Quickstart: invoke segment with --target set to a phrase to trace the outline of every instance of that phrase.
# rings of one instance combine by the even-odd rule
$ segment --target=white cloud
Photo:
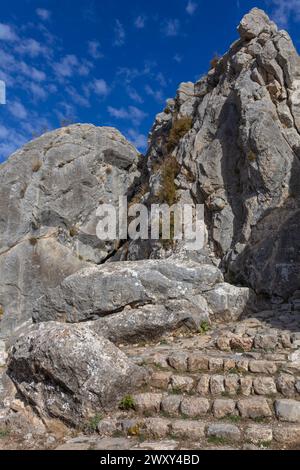
[[[189,0],[186,7],[186,11],[189,15],[193,16],[196,11],[198,7],[198,6],[199,5],[191,0]]]
[[[167,85],[167,81],[164,75],[162,74],[164,73],[159,72],[156,76],[156,78],[155,76],[157,82],[159,83],[161,87],[166,87]]]
[[[165,36],[170,37],[174,37],[178,35],[180,30],[180,21],[177,19],[170,19],[165,21],[162,27],[162,31]]]
[[[116,46],[120,46],[124,45],[125,41],[126,34],[123,26],[121,22],[117,19],[116,19],[114,31],[115,37],[114,45]]]
[[[27,118],[27,112],[25,108],[21,102],[15,100],[15,101],[10,102],[8,105],[8,109],[9,111],[14,117],[22,120]]]
[[[103,53],[100,50],[101,46],[99,42],[97,41],[89,41],[88,44],[88,51],[92,58],[96,59],[96,60],[101,58],[103,57]]]
[[[36,8],[36,13],[39,17],[41,19],[45,21],[45,20],[49,20],[51,16],[51,12],[49,10],[42,8],[38,8],[37,10]]]
[[[128,87],[127,90],[128,96],[134,101],[141,104],[145,101],[143,99],[135,89],[131,87]]]
[[[8,137],[9,133],[9,130],[7,128],[0,124],[0,139],[4,140],[4,139]]]
[[[279,26],[283,27],[287,27],[289,22],[291,18],[296,21],[300,21],[300,0],[271,0],[273,7],[272,18]]]
[[[45,81],[46,79],[46,75],[43,71],[39,70],[34,67],[29,66],[24,62],[20,62],[18,66],[18,71],[28,77],[40,82],[41,81]]]
[[[175,62],[180,63],[182,62],[183,58],[181,55],[177,54],[175,54],[174,58],[173,58]]]
[[[63,78],[72,76],[74,72],[74,69],[78,67],[79,63],[79,62],[76,56],[72,54],[69,54],[64,57],[58,62],[54,63],[53,66],[55,72],[59,77]]]
[[[21,133],[19,129],[17,131],[14,129],[5,127],[0,125],[0,161],[4,160],[24,144],[28,139]]]
[[[12,85],[16,82],[22,85],[24,78],[24,76],[36,81],[40,82],[46,80],[46,74],[42,71],[35,68],[29,65],[23,61],[17,60],[13,55],[6,52],[0,49],[0,69],[1,67],[5,70],[5,74],[0,70],[1,79],[3,79],[7,84]]]
[[[110,115],[111,116],[117,119],[126,119],[130,121],[135,125],[139,125],[147,116],[147,114],[138,108],[134,106],[129,106],[128,109],[124,108],[115,108],[111,106],[108,106],[107,110]]]
[[[147,146],[147,137],[134,129],[129,129],[126,134],[127,134],[128,139],[135,147],[141,151],[142,151],[146,150]]]
[[[90,102],[89,101],[83,94],[78,92],[74,87],[70,86],[68,87],[66,87],[65,90],[70,96],[73,100],[75,104],[80,105],[78,106],[88,107],[90,106]]]
[[[60,125],[64,124],[65,126],[67,121],[69,123],[75,122],[76,118],[76,112],[74,106],[68,102],[63,101],[58,104],[59,108],[54,111],[60,122]]]
[[[163,92],[160,90],[154,90],[151,86],[147,85],[145,87],[146,94],[152,97],[157,101],[159,102],[163,102],[164,101]]]
[[[9,41],[15,41],[19,38],[18,37],[14,31],[10,26],[6,24],[0,23],[0,40]]]
[[[91,87],[94,92],[98,95],[103,97],[108,95],[110,91],[108,86],[105,80],[103,79],[95,79]]]
[[[117,70],[117,76],[118,76],[122,77],[122,81],[128,84],[129,84],[134,80],[142,76],[154,76],[154,68],[158,65],[154,62],[149,61],[145,61],[144,64],[143,68],[139,69],[136,68],[122,67]]]
[[[52,66],[57,77],[62,81],[67,78],[73,77],[75,75],[85,76],[89,74],[92,65],[90,62],[86,61],[81,62],[74,54],[69,54],[65,56],[58,62],[53,63]]]
[[[135,19],[134,24],[137,29],[142,29],[145,27],[146,17],[144,15],[140,15]]]
[[[40,55],[48,55],[50,50],[46,47],[42,45],[37,41],[34,39],[30,38],[28,39],[24,39],[16,46],[15,50],[21,54],[26,54],[30,56],[31,57],[36,57]]]
[[[41,86],[33,82],[31,82],[28,86],[29,91],[32,93],[34,99],[41,100],[46,100],[48,96],[48,94],[45,89]]]

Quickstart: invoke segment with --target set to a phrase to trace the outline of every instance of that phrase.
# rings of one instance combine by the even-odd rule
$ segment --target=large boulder
[[[94,321],[87,322],[87,325],[98,334],[108,339],[114,343],[138,343],[144,341],[156,339],[165,334],[184,328],[186,330],[197,331],[202,321],[209,321],[208,311],[206,305],[192,306],[184,301],[176,301],[167,305],[145,305],[139,308],[126,308],[121,312],[112,314]]]
[[[56,289],[49,289],[36,303],[33,309],[33,319],[37,322],[50,321],[54,320],[73,323],[99,319],[99,317],[108,317],[106,322],[110,322],[110,316],[123,311],[130,312],[130,308],[138,309],[150,304],[159,308],[156,314],[163,319],[166,327],[171,330],[170,325],[175,325],[184,320],[197,329],[203,320],[207,320],[210,314],[218,312],[210,308],[206,300],[214,289],[219,285],[223,286],[225,301],[226,305],[239,304],[238,308],[234,310],[236,319],[246,310],[249,298],[249,290],[241,288],[225,289],[227,285],[223,283],[223,276],[220,270],[212,265],[199,264],[194,261],[173,260],[155,260],[133,261],[109,263],[102,266],[87,268],[66,278]],[[139,330],[144,322],[145,334],[152,317],[155,326],[157,319],[152,315],[145,321],[138,311],[130,316],[140,322]],[[126,320],[126,313],[118,317],[122,325]],[[171,317],[163,314],[164,310],[168,311]],[[162,333],[165,329],[160,330],[156,327],[157,333]],[[112,325],[117,326],[117,320],[113,321]]]
[[[98,128],[94,126],[77,124],[48,133],[29,143],[10,157],[7,162],[0,166],[0,265],[0,336],[6,337],[18,325],[29,318],[31,305],[43,292],[46,286],[55,287],[67,276],[92,263],[101,263],[115,252],[116,246],[114,242],[103,242],[96,237],[97,218],[96,211],[101,203],[118,203],[119,196],[129,195],[139,175],[137,150],[116,130],[108,127]]]
[[[34,409],[42,418],[59,418],[67,424],[82,427],[90,418],[115,406],[127,394],[146,381],[148,376],[143,368],[135,365],[117,348],[109,341],[92,332],[86,325],[65,325],[60,323],[51,322],[31,327],[18,338],[10,353],[8,365],[8,373],[21,395]]]

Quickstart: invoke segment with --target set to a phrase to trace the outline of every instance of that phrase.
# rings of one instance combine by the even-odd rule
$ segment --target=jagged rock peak
[[[274,33],[277,31],[277,27],[274,22],[271,21],[267,15],[263,10],[257,8],[253,8],[249,13],[244,16],[240,23],[238,27],[239,34],[242,39],[250,40],[258,36],[263,32],[268,33]]]

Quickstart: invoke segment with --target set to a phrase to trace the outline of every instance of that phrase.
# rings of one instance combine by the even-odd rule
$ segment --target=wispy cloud
[[[114,31],[115,36],[114,45],[119,47],[123,45],[124,45],[125,41],[126,34],[125,31],[123,24],[117,19],[116,19]]]
[[[127,137],[135,147],[141,151],[144,151],[147,147],[147,137],[143,134],[136,130],[131,128],[126,132]]]
[[[49,55],[50,53],[49,48],[45,46],[44,46],[39,42],[34,39],[30,38],[28,39],[24,39],[18,43],[18,44],[15,49],[18,53],[25,55],[29,55],[31,57],[36,57],[40,55]]]
[[[110,91],[109,87],[107,83],[104,79],[96,79],[92,82],[91,86],[91,90],[96,94],[99,96],[104,97],[108,95]]]
[[[198,6],[199,5],[191,0],[189,0],[186,7],[186,11],[189,15],[193,16],[196,11],[198,7]]]
[[[0,125],[0,161],[3,160],[3,157],[11,155],[11,154],[25,143],[27,139],[26,136],[21,133],[19,128],[17,132],[14,128],[6,127],[4,125]]]
[[[137,29],[143,29],[145,26],[146,21],[146,17],[144,15],[140,15],[135,19],[134,24]]]
[[[90,103],[88,98],[82,93],[78,92],[75,87],[71,86],[67,86],[65,89],[65,90],[70,96],[75,104],[86,108],[90,107]]]
[[[180,21],[177,19],[169,19],[164,22],[162,26],[162,31],[165,36],[170,37],[174,37],[178,35],[180,30]]]
[[[127,93],[129,97],[129,98],[138,103],[142,104],[144,101],[142,97],[140,95],[135,88],[131,87],[127,87]]]
[[[180,63],[182,62],[183,58],[181,55],[177,54],[175,54],[174,58],[173,58],[175,62]]]
[[[291,18],[295,21],[300,21],[300,0],[271,0],[271,4],[273,5],[272,18],[279,26],[283,27],[287,27]]]
[[[103,53],[101,51],[101,46],[99,42],[97,41],[89,41],[88,44],[88,52],[92,58],[96,60],[99,59],[103,57]]]
[[[123,81],[127,84],[133,83],[132,82],[136,79],[145,76],[151,77],[154,73],[155,67],[157,66],[156,62],[150,61],[145,61],[143,65],[140,69],[136,68],[124,67],[119,68],[117,71],[117,77],[121,77]]]
[[[28,91],[30,91],[34,100],[41,100],[43,101],[47,99],[48,98],[48,94],[45,89],[45,88],[38,84],[33,82],[29,82],[28,85]]]
[[[78,64],[78,60],[76,56],[71,54],[69,54],[62,58],[60,61],[53,64],[53,68],[55,72],[60,78],[71,77],[73,74],[75,68],[77,68]]]
[[[150,85],[146,85],[145,88],[146,94],[152,97],[158,102],[160,103],[164,101],[164,99],[162,90],[154,90]]]
[[[27,118],[28,114],[25,108],[21,102],[16,100],[15,101],[9,102],[8,105],[8,109],[9,111],[14,117],[22,120]]]
[[[87,61],[80,61],[75,54],[69,54],[65,56],[58,62],[53,63],[52,66],[55,73],[60,80],[65,80],[63,79],[69,78],[75,75],[86,76],[89,74],[90,69],[92,65]]]
[[[50,19],[51,15],[51,11],[43,8],[38,8],[37,10],[36,8],[36,13],[39,18],[45,21]]]
[[[125,119],[131,121],[134,125],[138,125],[148,116],[145,112],[134,106],[129,106],[128,108],[120,107],[122,108],[117,108],[110,106],[108,106],[107,110],[110,116],[111,116],[117,119]]]
[[[6,24],[0,23],[0,40],[7,41],[16,41],[18,38],[17,34],[15,32],[11,26]]]

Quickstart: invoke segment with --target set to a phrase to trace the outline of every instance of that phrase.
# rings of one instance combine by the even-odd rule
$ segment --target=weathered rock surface
[[[13,381],[22,397],[26,399],[40,416],[45,417],[59,418],[68,424],[81,426],[91,417],[101,411],[106,411],[112,407],[116,406],[121,399],[134,388],[146,381],[147,373],[143,368],[135,365],[117,348],[106,339],[100,337],[94,333],[86,325],[65,325],[60,323],[50,322],[32,327],[18,339],[10,354],[8,365],[8,374]]]
[[[100,203],[117,203],[119,197],[130,193],[131,187],[138,176],[138,153],[118,131],[112,128],[98,128],[94,126],[77,124],[48,133],[26,145],[0,167],[0,288],[1,330],[0,335],[4,336],[29,317],[32,304],[43,292],[46,286],[55,287],[67,276],[88,265],[87,262],[100,263],[113,253],[116,247],[113,242],[103,243],[96,237],[96,225],[99,220],[95,213]]]
[[[33,311],[33,319],[38,322],[55,320],[71,322],[94,320],[100,317],[107,317],[96,324],[95,328],[111,338],[140,337],[174,329],[184,322],[190,325],[191,329],[197,329],[202,321],[209,321],[209,314],[220,316],[224,313],[237,318],[246,310],[249,297],[249,290],[224,284],[221,271],[213,265],[203,265],[189,261],[171,260],[166,261],[154,260],[146,260],[142,262],[114,262],[99,267],[87,268],[65,279],[60,286],[48,292],[37,301]],[[139,308],[151,303],[151,309]],[[127,307],[132,307],[121,313]]]

